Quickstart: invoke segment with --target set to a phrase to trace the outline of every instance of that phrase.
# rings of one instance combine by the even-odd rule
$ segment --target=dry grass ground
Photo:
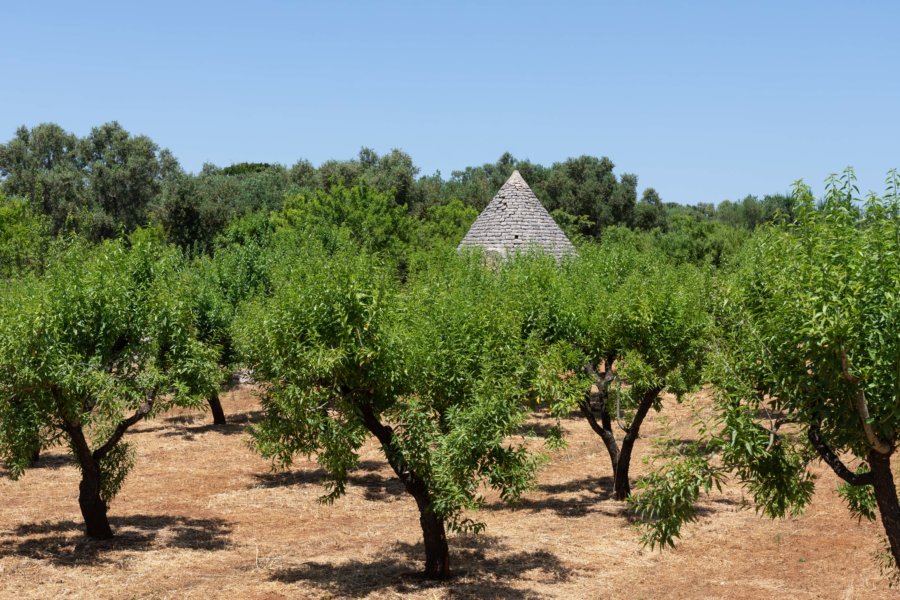
[[[449,582],[427,583],[416,577],[421,549],[416,508],[393,478],[374,443],[367,445],[346,497],[329,507],[318,504],[320,474],[314,463],[300,462],[290,472],[272,474],[267,463],[247,449],[246,423],[256,417],[257,404],[247,387],[223,396],[224,409],[236,423],[222,428],[211,427],[209,415],[177,412],[140,425],[130,437],[137,449],[137,463],[110,512],[117,539],[102,543],[84,540],[77,505],[78,472],[60,451],[49,453],[18,483],[0,477],[0,595],[4,598],[365,598],[773,598],[900,598],[879,575],[873,559],[881,533],[879,525],[854,522],[834,492],[836,477],[823,470],[816,498],[803,517],[773,523],[741,507],[741,492],[733,486],[705,501],[700,521],[688,526],[679,548],[657,553],[643,548],[620,503],[610,499],[609,464],[599,440],[580,419],[566,421],[571,443],[541,472],[538,487],[516,509],[493,504],[479,516],[487,523],[486,535],[450,538],[455,577]],[[661,415],[652,415],[645,426],[647,438],[660,431],[663,414],[677,436],[691,436],[691,408],[670,403]],[[640,440],[633,471],[638,476],[651,444]]]

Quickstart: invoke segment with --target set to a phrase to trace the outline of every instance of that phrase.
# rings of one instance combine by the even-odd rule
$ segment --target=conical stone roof
[[[537,247],[558,258],[568,254],[576,253],[575,248],[516,169],[478,217],[460,244],[459,248],[478,246],[483,247],[488,254],[495,254],[504,257],[519,251],[526,251],[531,247]]]

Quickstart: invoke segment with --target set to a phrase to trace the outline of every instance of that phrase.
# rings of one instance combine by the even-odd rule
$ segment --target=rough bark
[[[900,504],[890,465],[890,454],[883,454],[872,448],[869,453],[868,460],[873,479],[873,484],[876,501],[883,526],[890,545],[890,549],[896,565],[900,566]]]
[[[432,512],[431,499],[426,484],[417,474],[410,470],[392,444],[393,436],[392,428],[381,423],[371,406],[362,406],[361,412],[365,426],[379,441],[390,465],[397,476],[402,482],[407,492],[415,499],[419,512],[425,550],[425,563],[424,576],[429,579],[446,579],[449,575],[449,550],[447,542],[444,521]]]
[[[113,537],[107,514],[107,505],[101,496],[101,477],[98,459],[91,452],[80,425],[67,425],[66,429],[75,450],[76,457],[81,467],[82,477],[79,487],[79,504],[85,524],[85,532],[88,537],[99,539],[108,539]]]
[[[152,409],[156,396],[155,390],[148,395],[147,399],[135,412],[132,416],[120,422],[108,440],[100,447],[93,452],[93,458],[98,462],[110,452],[122,438],[127,430],[146,416]]]
[[[589,363],[585,366],[585,370],[595,378],[594,386],[599,390],[595,393],[588,389],[580,408],[592,429],[602,439],[609,455],[614,476],[617,469],[619,453],[619,448],[612,429],[611,420],[606,402],[609,386],[614,378],[614,373],[612,369],[612,361],[607,359],[605,366],[605,371],[601,378]],[[599,423],[596,416],[600,417]]]
[[[600,376],[590,364],[585,365],[585,370],[595,378],[596,393],[588,391],[580,407],[592,429],[603,441],[611,461],[614,481],[614,497],[619,500],[623,500],[630,496],[629,470],[633,446],[639,435],[640,428],[648,412],[661,391],[660,387],[652,388],[644,393],[631,424],[625,429],[626,434],[620,447],[615,438],[607,405],[608,389],[615,377],[612,358],[607,358],[604,362],[604,373]]]
[[[424,574],[427,579],[446,579],[449,575],[449,550],[446,535],[444,522],[431,511],[430,504],[430,497],[426,494],[413,494],[420,512],[420,523],[423,533],[423,538],[425,549],[425,563]]]
[[[207,397],[207,401],[211,410],[213,417],[213,423],[216,425],[224,425],[227,423],[225,415],[218,393],[216,392]]]
[[[629,473],[631,456],[634,444],[638,438],[640,428],[646,416],[660,392],[661,388],[652,388],[644,393],[638,406],[637,410],[624,438],[618,457],[614,483],[614,497],[618,500],[626,500],[630,495],[630,488]]]

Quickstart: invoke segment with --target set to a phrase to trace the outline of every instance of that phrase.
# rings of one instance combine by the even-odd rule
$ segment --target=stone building
[[[577,253],[574,246],[541,203],[517,170],[513,173],[478,217],[460,244],[459,249],[478,246],[484,248],[489,256],[505,257],[518,251],[525,251],[534,247],[543,250],[559,259],[566,255]]]

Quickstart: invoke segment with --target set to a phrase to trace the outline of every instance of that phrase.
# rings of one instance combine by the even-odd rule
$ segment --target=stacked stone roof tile
[[[475,246],[483,247],[488,254],[496,254],[503,257],[535,247],[545,251],[557,258],[576,253],[575,248],[541,203],[516,169],[473,224],[465,237],[459,245],[459,249]]]

